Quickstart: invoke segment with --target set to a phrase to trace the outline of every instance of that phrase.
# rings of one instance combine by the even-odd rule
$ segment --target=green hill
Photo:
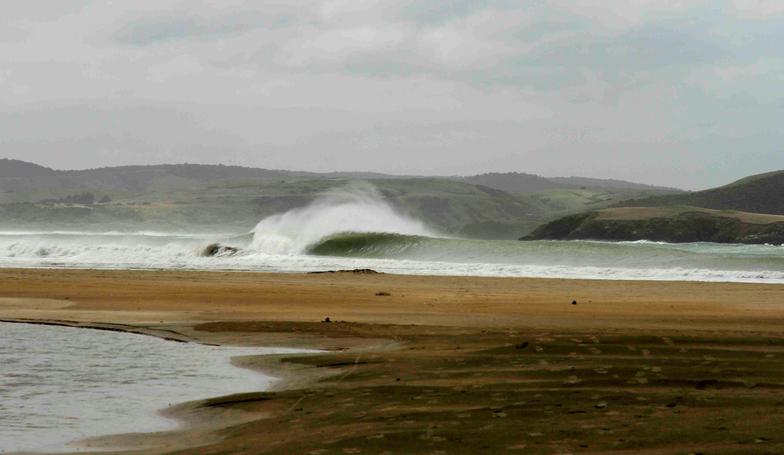
[[[513,194],[529,194],[545,192],[555,190],[590,190],[604,192],[610,191],[631,192],[635,191],[650,194],[682,192],[678,189],[641,184],[619,180],[576,177],[561,177],[547,178],[532,174],[510,172],[508,173],[488,173],[460,178],[460,180],[470,183],[486,186]]]
[[[23,178],[47,176],[56,174],[57,171],[39,165],[18,160],[8,159],[0,159],[0,178]]]
[[[684,205],[722,210],[726,209],[750,212],[784,215],[784,171],[777,171],[744,178],[728,185],[703,191],[650,197],[624,202],[623,205],[634,206],[663,206]]]
[[[446,177],[406,177],[364,172],[315,173],[230,166],[189,164],[115,167],[67,171],[60,171],[14,160],[0,160],[0,226],[6,228],[77,228],[126,230],[130,229],[225,230],[248,230],[266,216],[305,206],[325,191],[342,186],[353,180],[367,180],[379,189],[384,198],[402,212],[424,221],[436,230],[448,234],[469,237],[515,239],[544,222],[567,213],[606,207],[621,200],[658,193],[659,190],[599,189],[572,187],[534,175],[517,173],[493,174],[464,178]]]
[[[199,185],[185,184],[183,180],[144,183],[142,191],[133,191],[130,185],[92,185],[88,187],[20,193],[16,194],[17,201],[0,204],[0,227],[70,228],[97,227],[121,230],[134,229],[172,229],[192,231],[215,230],[249,230],[265,217],[307,205],[326,191],[344,186],[354,179],[298,178],[215,180]],[[528,232],[543,221],[541,212],[521,199],[498,190],[445,179],[418,178],[368,180],[380,191],[386,201],[403,213],[424,221],[434,229],[447,234],[486,238],[516,238],[523,232]]]
[[[684,206],[673,206],[669,207],[634,207],[612,208],[567,216],[543,225],[521,240],[588,240],[631,241],[640,240],[663,241],[675,243],[688,242],[742,243],[759,244],[784,244],[784,216],[759,214],[726,210],[716,210]]]
[[[574,187],[602,189],[631,190],[646,190],[660,192],[681,192],[683,191],[675,188],[657,186],[645,184],[641,184],[622,180],[612,179],[604,179],[577,177],[555,177],[547,179],[553,182],[562,185],[568,185]]]
[[[512,172],[508,173],[489,173],[466,177],[463,177],[462,180],[469,183],[481,185],[513,194],[523,194],[534,193],[547,190],[569,187],[569,185],[559,184],[537,175],[523,173]]]

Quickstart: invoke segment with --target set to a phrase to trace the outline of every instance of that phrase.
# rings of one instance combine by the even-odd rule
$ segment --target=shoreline
[[[597,350],[608,351],[616,338],[631,346],[643,343],[634,353],[647,363],[657,356],[639,353],[656,350],[640,339],[670,338],[685,346],[704,343],[725,345],[721,353],[731,348],[784,354],[783,311],[777,307],[784,296],[784,288],[778,285],[673,282],[628,282],[546,279],[425,277],[421,276],[328,274],[324,275],[165,271],[161,272],[54,269],[0,269],[0,319],[114,330],[220,345],[275,346],[324,349],[328,352],[308,356],[292,355],[255,356],[231,363],[280,378],[270,390],[258,393],[202,399],[175,406],[171,412],[187,426],[172,432],[104,437],[91,441],[140,448],[132,453],[164,453],[198,447],[201,454],[249,445],[242,453],[284,453],[291,449],[339,444],[291,429],[292,421],[303,420],[302,408],[324,416],[336,413],[331,396],[350,395],[353,401],[369,400],[366,414],[402,406],[389,389],[441,390],[445,395],[470,383],[448,377],[465,374],[459,369],[441,379],[432,376],[445,368],[440,359],[513,357],[508,362],[519,363],[513,342],[522,336],[538,349],[524,348],[525,356],[538,356],[571,339],[598,338]],[[338,426],[351,433],[371,431],[359,413],[345,421],[328,416],[303,427],[314,429]],[[469,376],[478,375],[506,383],[508,373],[477,365]],[[530,436],[523,437],[526,447],[549,454]],[[396,380],[377,368],[398,363]],[[366,450],[384,438],[351,443]],[[614,357],[597,354],[596,366],[614,362]],[[566,386],[572,375],[566,375],[562,386],[570,395],[580,382]],[[551,365],[564,361],[561,354],[541,359]],[[243,433],[245,427],[264,428],[269,434]],[[532,376],[556,374],[532,365]],[[778,394],[775,376],[764,392]],[[509,402],[502,413],[510,414],[516,405]],[[427,447],[449,442],[429,439]],[[388,297],[375,296],[382,289],[390,292]],[[677,453],[680,447],[654,453]],[[406,428],[409,417],[395,424]],[[215,416],[221,416],[221,425],[213,425]],[[335,323],[319,322],[328,315]],[[433,404],[435,415],[445,412]],[[466,398],[457,394],[455,405]],[[490,403],[498,399],[488,391]],[[493,418],[492,404],[486,412]],[[597,380],[608,379],[597,372]],[[476,405],[459,405],[472,410]],[[576,344],[579,351],[588,345]],[[623,377],[624,388],[631,387]]]

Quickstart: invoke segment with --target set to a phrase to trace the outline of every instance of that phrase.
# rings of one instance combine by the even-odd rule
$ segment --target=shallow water
[[[61,451],[70,442],[88,437],[119,433],[159,431],[174,428],[177,423],[158,414],[159,410],[178,403],[221,395],[264,390],[274,381],[272,377],[232,366],[229,361],[232,356],[303,352],[295,349],[273,348],[217,347],[188,343],[179,343],[142,335],[96,330],[26,324],[0,323],[0,452],[31,451]]]

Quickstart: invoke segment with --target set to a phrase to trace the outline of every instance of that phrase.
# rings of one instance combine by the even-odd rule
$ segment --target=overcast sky
[[[274,1],[86,0],[21,0],[4,2],[0,30],[0,157],[23,159],[58,168],[177,162],[218,163],[317,171],[364,170],[411,174],[470,174],[492,171],[616,178],[695,189],[721,184],[749,174],[784,168],[784,1],[780,0],[530,0],[388,0]]]

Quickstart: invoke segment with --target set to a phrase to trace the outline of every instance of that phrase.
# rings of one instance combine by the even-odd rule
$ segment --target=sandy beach
[[[285,379],[272,391],[208,399],[176,407],[171,413],[189,423],[180,431],[159,434],[115,436],[90,441],[93,447],[126,445],[141,453],[409,454],[414,453],[708,453],[784,453],[784,309],[784,285],[411,276],[341,273],[315,274],[7,269],[0,271],[0,320],[53,323],[139,332],[167,338],[205,343],[319,348],[331,351],[322,355],[279,356],[249,360],[243,364]]]

